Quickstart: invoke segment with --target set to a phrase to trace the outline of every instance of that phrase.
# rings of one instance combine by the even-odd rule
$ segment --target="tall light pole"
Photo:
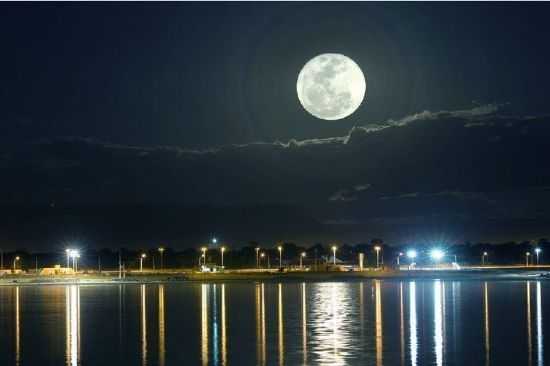
[[[14,273],[16,269],[16,264],[20,259],[19,255],[18,257],[17,255],[14,259],[13,264],[13,269]]]
[[[306,252],[302,252],[300,256],[300,269],[303,269],[303,258],[305,258],[306,254]]]
[[[282,268],[282,248],[283,250],[282,246],[278,246],[277,248],[279,252],[279,264],[280,264],[279,268]]]
[[[482,257],[482,264],[484,267],[486,259],[488,255],[488,253],[487,252],[483,252]]]
[[[417,251],[413,249],[411,249],[407,251],[406,254],[410,261],[409,265],[409,269],[411,269],[415,264],[415,259],[417,256]]]
[[[333,265],[336,265],[336,254],[337,246],[335,245],[333,245],[331,249],[332,249],[333,253]]]
[[[376,252],[376,267],[379,268],[379,253],[381,249],[381,247],[379,246],[375,246],[374,249]]]
[[[541,249],[537,247],[536,249],[535,247],[536,261],[537,267],[539,264],[539,255],[541,251]]]
[[[528,252],[525,253],[526,259],[526,266],[529,266],[529,261],[530,253]]]
[[[162,271],[163,268],[163,254],[165,250],[164,247],[159,247],[158,250],[160,254],[160,267]]]
[[[259,252],[260,248],[258,247],[255,248],[256,254],[256,268],[259,268]]]
[[[224,265],[224,253],[226,249],[223,245],[220,249],[221,253],[221,266],[223,269]]]
[[[206,263],[206,254],[207,248],[205,247],[201,247],[202,256],[201,254],[202,261],[202,265],[205,265]],[[199,265],[201,265],[200,261],[199,260]]]
[[[260,260],[265,257],[265,253],[263,251],[260,255]]]
[[[73,250],[67,248],[65,251],[66,252],[67,262],[67,266],[65,267],[69,268],[70,264],[71,251]]]
[[[400,263],[400,257],[404,255],[403,254],[402,252],[399,252],[397,258],[397,264],[399,267]]]
[[[80,257],[80,253],[78,251],[74,251],[74,257],[73,261],[74,261],[75,272],[78,272],[78,260]]]
[[[81,257],[80,256],[80,253],[76,250],[73,249],[69,249],[67,253],[69,258],[72,258],[72,265],[73,271],[77,272],[77,258]],[[69,268],[69,265],[66,267]],[[68,262],[69,264],[69,261]]]
[[[142,253],[140,257],[140,272],[143,272],[143,261],[146,257],[146,254],[144,253]]]

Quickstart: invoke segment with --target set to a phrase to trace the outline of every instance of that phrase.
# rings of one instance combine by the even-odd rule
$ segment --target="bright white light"
[[[432,249],[430,253],[431,258],[435,260],[439,260],[443,258],[444,257],[444,253],[442,250],[438,249]]]
[[[299,100],[306,111],[318,118],[325,120],[338,120],[349,116],[359,107],[366,95],[366,81],[363,73],[358,65],[348,57],[341,54],[327,53],[316,56],[305,64],[299,74],[296,87]]]
[[[408,250],[406,254],[408,258],[409,258],[413,259],[417,257],[417,253],[416,250]]]
[[[542,251],[541,250],[540,248],[536,248],[535,251],[536,254],[538,254]]]
[[[215,238],[213,238],[212,241],[213,244],[216,244],[217,243],[217,239]]]

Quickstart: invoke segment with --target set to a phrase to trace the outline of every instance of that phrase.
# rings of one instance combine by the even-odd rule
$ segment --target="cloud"
[[[259,142],[200,150],[186,149],[176,146],[130,146],[86,138],[70,137],[46,140],[3,149],[0,161],[0,203],[17,205],[34,203],[47,205],[55,201],[55,208],[83,205],[98,207],[131,205],[173,207],[170,217],[179,217],[179,207],[188,207],[185,219],[191,231],[207,222],[219,226],[210,213],[225,208],[227,215],[240,223],[247,207],[270,207],[247,215],[258,219],[255,229],[260,232],[277,220],[281,220],[274,232],[283,236],[290,220],[301,230],[300,222],[307,219],[312,233],[341,231],[342,238],[355,229],[360,240],[367,233],[380,236],[393,235],[399,230],[406,236],[439,228],[444,231],[451,227],[461,236],[466,225],[473,225],[476,231],[499,222],[506,226],[513,219],[519,231],[528,222],[534,233],[548,227],[550,213],[550,171],[540,166],[541,151],[545,151],[550,137],[550,117],[523,118],[498,115],[497,106],[461,111],[424,112],[398,120],[351,129],[347,135],[324,139],[294,140],[286,142]],[[194,215],[197,206],[213,208],[198,221]],[[418,217],[400,229],[395,224],[412,217]],[[469,128],[468,123],[484,123],[484,128]],[[287,207],[274,215],[272,207]],[[500,136],[499,143],[490,143],[495,136]],[[301,210],[298,216],[288,216]]]
[[[488,195],[484,192],[473,192],[451,191],[440,191],[442,192],[423,193],[419,192],[415,192],[399,194],[394,196],[382,196],[378,198],[381,200],[388,200],[411,199],[429,198],[436,197],[446,197],[464,201],[468,200],[472,200],[490,202],[495,202],[488,198]]]
[[[395,127],[402,127],[418,121],[427,120],[434,120],[442,118],[459,118],[467,120],[489,116],[495,114],[502,105],[498,104],[486,104],[488,105],[479,106],[469,109],[450,111],[441,111],[435,112],[429,111],[425,111],[404,117],[398,120],[390,119],[380,123],[374,123],[363,126],[356,126],[351,129],[347,135],[325,138],[316,138],[301,140],[292,139],[285,143],[278,141],[272,143],[266,142],[255,142],[246,144],[232,145],[239,148],[253,146],[275,146],[287,148],[295,148],[331,144],[347,144],[351,142],[353,138],[362,135],[378,132],[385,129]],[[467,122],[468,127],[473,124],[485,126],[486,122]]]
[[[342,189],[337,191],[329,197],[329,201],[340,201],[347,202],[354,201],[358,199],[357,193],[362,192],[366,190],[370,187],[370,184],[360,184],[356,185],[350,189]]]
[[[320,203],[347,202],[348,206],[361,205],[365,200],[390,201],[401,198],[433,197],[444,194],[457,198],[467,192],[483,192],[532,186],[550,186],[550,175],[535,163],[550,138],[550,117],[528,119],[498,116],[498,105],[489,105],[468,110],[431,112],[427,111],[378,124],[352,128],[346,136],[285,142],[259,142],[200,150],[186,149],[175,146],[131,146],[78,137],[68,137],[40,141],[5,152],[0,160],[0,173],[4,178],[0,183],[4,193],[0,195],[0,202],[15,202],[28,200],[67,202],[156,202],[193,204]],[[465,128],[466,123],[491,123],[491,128]],[[500,143],[488,143],[495,136],[500,136]]]

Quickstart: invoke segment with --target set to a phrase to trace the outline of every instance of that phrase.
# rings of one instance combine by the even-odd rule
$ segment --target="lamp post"
[[[67,266],[65,267],[69,268],[70,264],[70,260],[71,252],[72,250],[67,248],[65,251],[66,252],[67,260]]]
[[[282,246],[278,246],[277,248],[279,252],[279,264],[280,264],[279,268],[282,268],[282,248],[283,250]]]
[[[300,256],[300,269],[303,269],[303,258],[305,258],[306,254],[306,252],[302,252]]]
[[[202,265],[205,265],[206,263],[206,254],[207,248],[205,247],[201,247],[202,256],[201,254],[202,261]],[[201,263],[199,260],[199,265],[200,267]]]
[[[19,255],[18,257],[17,255],[14,259],[13,264],[13,269],[14,273],[16,269],[16,264],[20,259]]]
[[[486,262],[486,258],[488,257],[488,253],[487,252],[483,252],[482,257],[482,266],[484,266]]]
[[[529,266],[529,261],[530,253],[528,252],[525,253],[526,259],[526,266]]]
[[[406,254],[410,261],[409,265],[409,269],[413,267],[415,263],[415,259],[417,256],[417,251],[413,249],[409,249]]]
[[[68,259],[71,258],[72,258],[72,265],[73,271],[77,272],[77,259],[80,257],[80,253],[76,250],[72,249],[68,249],[67,251]],[[68,264],[67,268],[69,268],[69,259],[67,264]]]
[[[376,268],[379,268],[379,253],[381,249],[381,247],[379,246],[375,246],[374,249],[376,252]]]
[[[224,253],[226,249],[223,245],[220,249],[221,253],[221,266],[223,269],[224,265]]]
[[[142,253],[140,257],[140,272],[143,272],[143,261],[146,257],[146,254],[144,253]]]
[[[430,255],[434,262],[438,263],[445,255],[445,253],[441,250],[436,248],[431,250]]]
[[[403,254],[402,252],[399,252],[397,258],[397,265],[400,266],[400,257],[404,255]]]
[[[74,251],[74,260],[73,258],[74,264],[75,272],[78,272],[78,260],[80,257],[80,253],[78,251]]]
[[[537,267],[539,264],[539,255],[541,251],[541,249],[537,247],[536,249],[535,247],[536,261]]]
[[[165,250],[164,247],[159,247],[158,250],[160,254],[160,267],[162,271],[163,268],[163,254]]]
[[[337,246],[335,245],[333,245],[331,249],[332,249],[333,253],[333,265],[336,265],[336,256]]]
[[[260,255],[260,259],[258,261],[258,267],[260,264],[260,260],[265,257],[265,253],[262,252]]]
[[[258,247],[255,248],[256,254],[256,268],[259,268],[259,252],[260,248]]]

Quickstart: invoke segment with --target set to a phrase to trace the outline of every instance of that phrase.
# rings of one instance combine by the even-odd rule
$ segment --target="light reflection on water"
[[[159,331],[158,340],[158,348],[159,346],[158,357],[159,361],[158,362],[159,366],[165,366],[165,355],[166,351],[165,346],[165,306],[164,285],[159,285],[158,288],[158,333]]]
[[[99,286],[57,286],[38,288],[20,286],[0,288],[0,328],[14,330],[0,333],[0,365],[58,364],[60,355],[67,366],[111,363],[115,351],[119,365],[163,366],[185,364],[220,365],[364,365],[487,365],[511,364],[544,365],[545,297],[550,288],[544,281],[491,282],[429,281],[374,281],[308,283],[226,283]],[[63,290],[61,307],[48,305],[48,301],[56,301],[59,290]],[[89,342],[99,331],[103,345]],[[104,331],[100,324],[114,324],[114,332]],[[59,322],[64,328],[63,337],[53,330]],[[101,348],[110,345],[112,352],[101,356]],[[105,308],[90,304],[105,304]]]
[[[282,285],[280,282],[277,287],[278,291],[278,297],[277,308],[278,314],[277,318],[278,324],[278,355],[279,365],[284,365],[284,322],[283,313],[284,315],[283,306],[282,289]]]
[[[435,362],[437,366],[443,366],[443,310],[444,288],[440,280],[435,280],[434,283],[434,324]]]
[[[21,329],[20,325],[21,321],[20,316],[20,290],[19,286],[15,286],[15,324],[16,322],[15,329],[15,362],[16,366],[19,366],[21,362],[21,356],[20,341]]]
[[[75,366],[80,365],[80,287],[75,285],[66,286],[66,362],[67,366]]]
[[[410,338],[409,342],[411,366],[417,366],[418,348],[417,331],[418,327],[417,322],[416,297],[416,284],[413,280],[409,284],[409,332]]]
[[[490,323],[489,316],[489,295],[488,284],[486,281],[483,286],[484,294],[484,334],[485,342],[484,340],[485,352],[485,365],[488,366],[490,365]]]
[[[311,338],[309,351],[312,355],[311,363],[317,364],[345,365],[349,357],[360,345],[353,346],[354,343],[353,334],[357,329],[357,307],[354,308],[351,296],[351,288],[345,283],[323,283],[311,285],[311,303],[308,314],[309,316],[309,333]]]
[[[527,356],[527,364],[532,366],[533,362],[533,342],[531,338],[531,284],[528,280],[526,284],[527,290],[527,295],[526,293],[527,301]]]
[[[541,283],[537,281],[536,286],[536,293],[537,315],[537,362],[538,366],[542,366],[544,364],[543,349],[543,335],[542,316],[543,318],[542,311],[542,304]]]

